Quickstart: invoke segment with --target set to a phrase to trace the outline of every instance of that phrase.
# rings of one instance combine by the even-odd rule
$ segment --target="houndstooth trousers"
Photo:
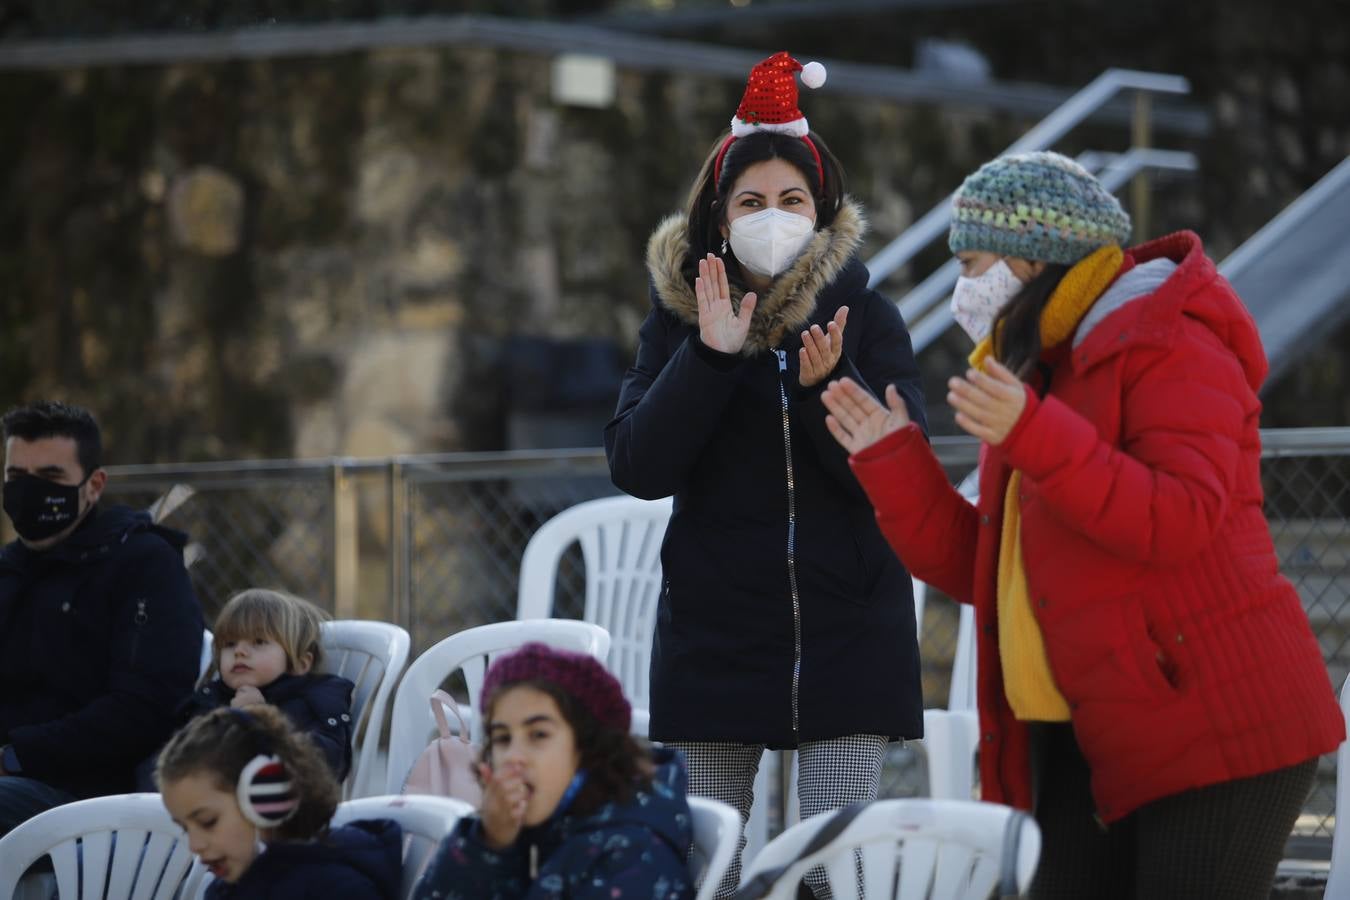
[[[887,743],[886,736],[862,734],[800,744],[796,752],[798,771],[798,799],[803,819],[857,802],[876,799],[881,768]],[[689,776],[689,794],[722,801],[739,811],[743,826],[747,823],[754,798],[753,785],[765,747],[761,744],[667,741],[665,746],[679,750],[685,755]],[[716,900],[725,900],[733,895],[740,880],[745,837],[742,833],[733,861],[716,892]],[[808,873],[806,880],[818,900],[829,900],[831,895],[822,870],[817,868]]]

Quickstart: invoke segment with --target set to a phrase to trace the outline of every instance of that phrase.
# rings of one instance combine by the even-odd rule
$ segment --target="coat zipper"
[[[148,622],[148,615],[146,610],[147,600],[143,598],[139,598],[136,602],[137,606],[136,612],[133,617],[133,621],[135,626],[130,656],[133,662],[138,658],[139,643],[144,625]]]
[[[780,398],[785,452],[788,510],[787,560],[794,626],[794,649],[791,693],[792,727],[794,744],[798,742],[799,726],[799,688],[801,664],[801,607],[795,565],[795,533],[796,523],[795,500],[795,476],[791,448],[789,402],[783,380],[787,371],[787,355],[785,350],[775,350],[778,362]]]

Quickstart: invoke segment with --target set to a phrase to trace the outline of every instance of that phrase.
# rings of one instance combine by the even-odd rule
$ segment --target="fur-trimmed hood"
[[[777,278],[767,296],[760,296],[741,355],[752,356],[780,345],[785,335],[801,330],[810,320],[821,292],[838,278],[861,244],[867,224],[860,206],[847,197],[830,227],[818,231],[797,260]],[[680,271],[689,249],[684,215],[676,214],[665,218],[657,227],[648,242],[646,259],[648,271],[660,304],[684,323],[697,327],[697,297]],[[738,310],[743,289],[731,283],[732,302]]]

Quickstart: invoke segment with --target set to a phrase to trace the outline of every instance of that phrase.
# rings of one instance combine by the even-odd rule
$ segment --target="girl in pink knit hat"
[[[480,772],[484,793],[480,814],[462,821],[442,843],[416,890],[416,898],[532,898],[685,900],[694,894],[684,860],[692,838],[683,760],[675,751],[644,748],[629,733],[631,710],[617,680],[596,659],[533,642],[495,661],[486,675],[480,705],[487,735]]]

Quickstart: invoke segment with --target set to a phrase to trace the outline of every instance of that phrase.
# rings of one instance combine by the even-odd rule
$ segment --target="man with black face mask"
[[[20,538],[0,549],[0,835],[41,811],[77,799],[134,790],[136,767],[170,737],[176,708],[192,691],[199,665],[204,620],[181,558],[186,535],[155,525],[146,513],[99,503],[108,478],[101,466],[101,436],[93,417],[82,408],[53,401],[12,409],[0,421],[5,441],[3,507]]]

